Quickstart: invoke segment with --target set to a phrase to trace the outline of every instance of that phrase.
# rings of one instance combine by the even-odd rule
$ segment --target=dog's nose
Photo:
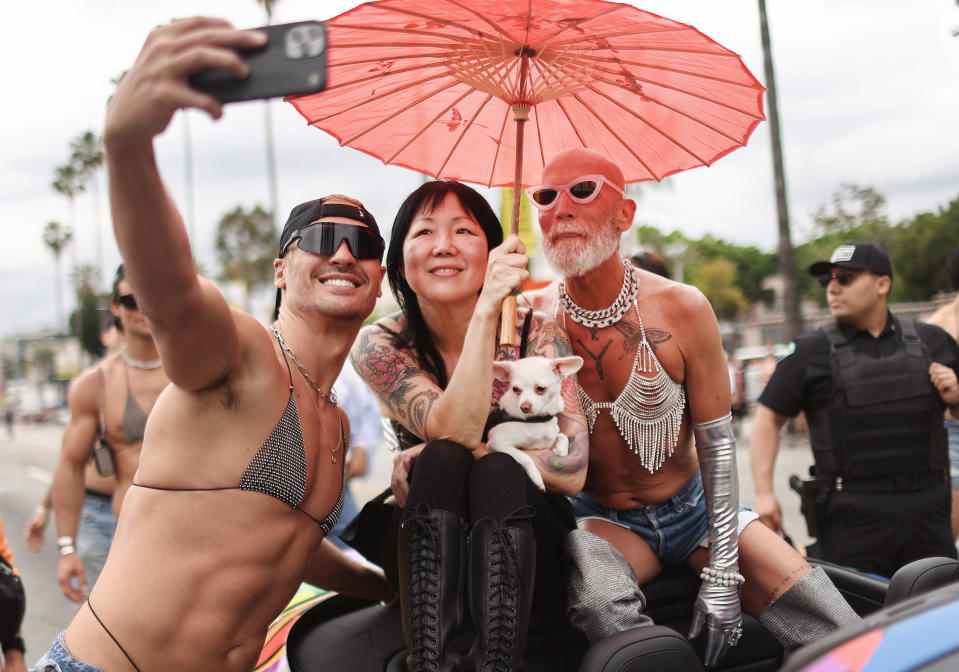
[[[520,406],[520,410],[525,413],[527,413],[531,410],[532,406],[533,405],[529,402],[523,402]]]

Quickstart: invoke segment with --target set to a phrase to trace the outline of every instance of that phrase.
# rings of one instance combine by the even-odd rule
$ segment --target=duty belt
[[[829,489],[835,492],[863,491],[878,492],[916,491],[947,482],[947,474],[945,469],[938,470],[858,477],[850,476],[837,476],[824,479]]]

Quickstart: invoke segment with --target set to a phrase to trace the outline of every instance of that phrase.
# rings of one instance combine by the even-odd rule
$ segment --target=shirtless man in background
[[[123,498],[136,473],[147,418],[158,396],[169,382],[162,368],[156,346],[146,321],[139,309],[121,264],[116,273],[110,306],[118,329],[124,334],[124,342],[119,350],[79,376],[71,384],[68,396],[69,419],[64,429],[61,454],[55,469],[51,490],[58,534],[58,580],[66,598],[82,603],[101,571],[109,549],[108,532],[111,539]],[[100,477],[90,459],[92,445],[102,453],[116,477],[110,477],[108,468]],[[86,533],[77,537],[82,515],[87,520],[96,517],[97,521],[86,526]],[[105,505],[107,497],[112,503],[112,522]]]

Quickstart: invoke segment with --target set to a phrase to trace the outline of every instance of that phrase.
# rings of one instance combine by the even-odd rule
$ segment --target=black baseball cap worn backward
[[[865,270],[880,276],[889,276],[892,280],[893,272],[889,258],[881,248],[873,243],[863,242],[848,242],[840,245],[834,250],[829,260],[813,263],[809,268],[810,275],[819,276],[827,274],[833,266],[855,270]]]

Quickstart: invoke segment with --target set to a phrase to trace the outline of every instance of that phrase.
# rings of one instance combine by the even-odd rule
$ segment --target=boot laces
[[[520,572],[517,548],[507,526],[508,522],[527,520],[535,517],[535,509],[527,505],[516,510],[500,521],[493,521],[489,560],[488,613],[489,621],[487,657],[482,672],[511,672],[517,645],[517,639],[519,589],[524,580]]]
[[[440,562],[438,525],[426,503],[421,502],[409,517],[402,523],[404,527],[409,527],[409,540],[408,557],[410,601],[409,612],[411,666],[409,672],[426,672],[439,669],[440,658],[439,623],[439,572]]]

